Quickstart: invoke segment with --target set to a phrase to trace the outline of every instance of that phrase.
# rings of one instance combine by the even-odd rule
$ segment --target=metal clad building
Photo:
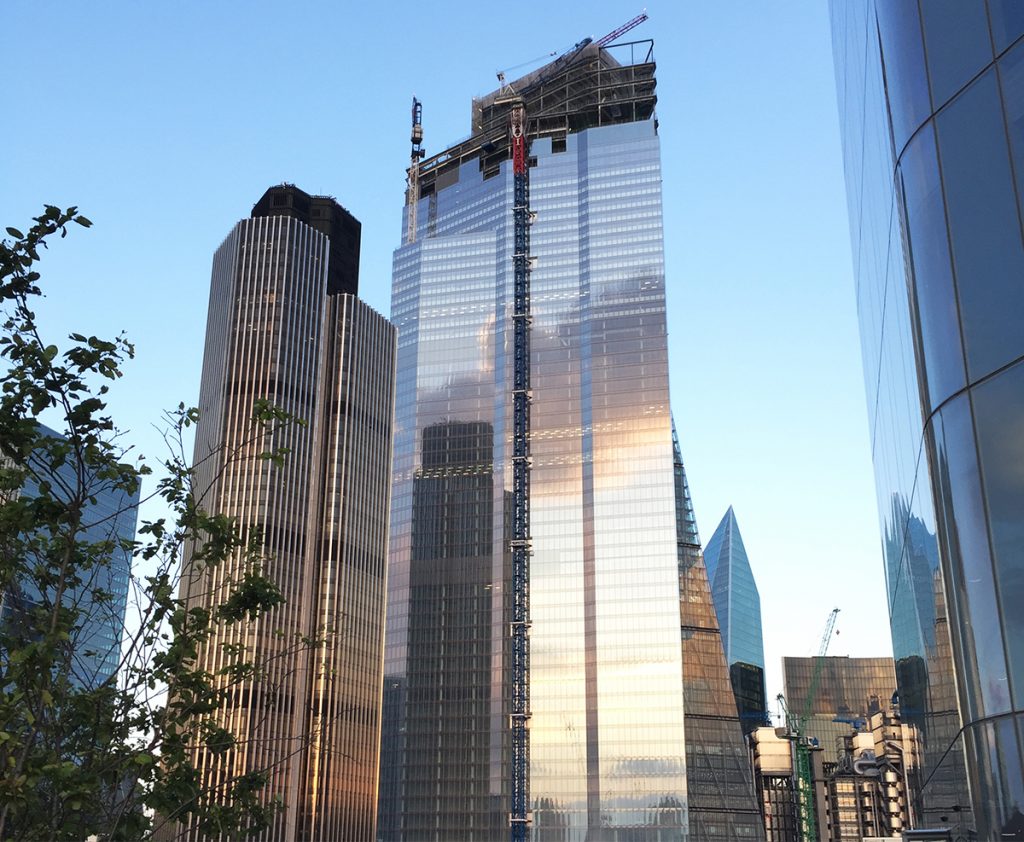
[[[396,340],[395,327],[353,295],[357,279],[349,266],[339,273],[329,267],[337,254],[358,259],[358,223],[332,200],[286,185],[270,189],[249,218],[238,223],[214,256],[195,458],[205,508],[236,518],[267,558],[265,572],[283,591],[285,603],[253,623],[239,624],[201,650],[202,665],[214,672],[224,664],[223,643],[244,643],[265,667],[263,676],[240,687],[217,715],[240,738],[238,747],[220,756],[196,753],[205,786],[220,786],[244,772],[266,769],[270,775],[267,797],[281,797],[285,806],[262,840],[374,840],[387,539]],[[213,605],[222,597],[226,581],[242,572],[237,557],[209,572],[186,568],[181,591],[190,605]],[[250,418],[257,401],[267,401],[304,420],[270,439],[256,433]],[[256,458],[261,451],[283,447],[290,450],[281,464]],[[299,636],[320,639],[315,646],[300,645]],[[356,241],[339,244],[347,229]]]

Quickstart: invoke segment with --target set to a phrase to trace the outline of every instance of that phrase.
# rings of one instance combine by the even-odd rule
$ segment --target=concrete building
[[[749,733],[748,740],[755,784],[767,842],[800,842],[799,795],[800,784],[795,773],[794,741],[786,728],[760,726]],[[814,817],[820,840],[828,840],[827,790],[821,747],[811,750],[811,786]]]

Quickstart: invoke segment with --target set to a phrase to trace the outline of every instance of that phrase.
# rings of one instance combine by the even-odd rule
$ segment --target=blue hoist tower
[[[530,502],[530,278],[529,229],[531,218],[529,203],[529,182],[525,103],[520,97],[511,101],[509,126],[514,186],[513,211],[514,236],[513,377],[513,512],[511,542],[512,566],[512,615],[511,626],[512,692],[510,712],[512,780],[510,826],[512,842],[526,842],[530,831],[529,788],[529,730],[530,708],[529,679],[529,623]]]
[[[531,314],[530,293],[530,226],[534,217],[530,209],[527,116],[525,98],[505,82],[504,73],[499,73],[500,95],[496,103],[509,104],[509,139],[513,173],[514,285],[513,313],[513,434],[512,438],[513,506],[510,546],[512,559],[511,678],[510,730],[511,736],[511,807],[509,817],[511,842],[528,842],[531,823],[529,778],[530,772],[530,648],[529,644],[530,606],[529,588],[531,547],[530,524],[530,337]],[[602,48],[647,19],[645,12],[597,42]],[[414,127],[417,122],[414,110]]]

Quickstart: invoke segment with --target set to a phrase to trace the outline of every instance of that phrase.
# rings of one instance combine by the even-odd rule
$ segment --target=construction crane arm
[[[829,616],[813,668],[812,675],[801,716],[802,721],[806,722],[810,717],[824,665],[824,660],[832,638],[840,608],[834,608]]]
[[[606,46],[648,19],[647,10],[643,10],[640,14],[618,28],[599,39],[595,43],[600,47]]]

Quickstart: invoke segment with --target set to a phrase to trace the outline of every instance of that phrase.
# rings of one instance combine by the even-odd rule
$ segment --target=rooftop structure
[[[253,218],[284,216],[295,219],[322,233],[328,238],[330,255],[328,263],[327,294],[332,295],[341,293],[358,294],[358,282],[361,233],[361,223],[331,196],[311,195],[291,184],[284,183],[269,188],[254,206],[251,214]]]
[[[646,40],[601,47],[587,39],[557,60],[482,97],[473,99],[471,136],[420,163],[420,196],[425,197],[457,181],[459,166],[476,160],[485,180],[497,175],[503,162],[509,160],[510,148],[507,124],[509,111],[508,95],[511,91],[523,99],[528,120],[526,129],[529,140],[551,137],[553,152],[564,148],[567,135],[595,127],[642,121],[652,118],[657,100],[653,41]]]

